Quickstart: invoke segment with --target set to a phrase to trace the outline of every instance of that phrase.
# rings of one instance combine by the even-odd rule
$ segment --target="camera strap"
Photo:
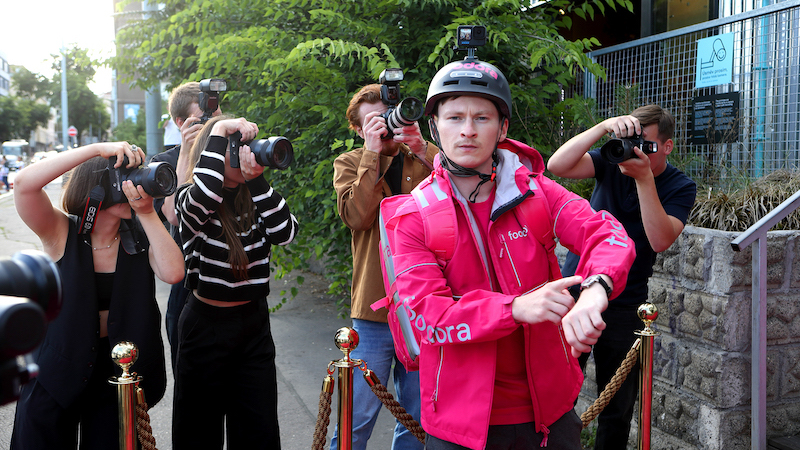
[[[85,206],[80,225],[80,234],[88,234],[92,233],[97,215],[101,208],[105,195],[105,189],[100,185],[96,185],[90,192]]]
[[[119,228],[121,244],[125,252],[131,255],[138,254],[144,252],[149,244],[146,236],[139,222],[133,214],[133,209],[132,212],[132,219],[122,219]]]

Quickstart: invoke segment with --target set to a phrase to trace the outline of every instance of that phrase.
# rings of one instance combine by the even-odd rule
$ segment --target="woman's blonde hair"
[[[239,235],[251,233],[255,222],[254,205],[249,190],[243,183],[233,189],[235,191],[233,204],[221,204],[216,213],[222,226],[224,238],[230,249],[227,262],[230,264],[236,278],[242,280],[248,279],[247,268],[249,261]],[[194,169],[198,162],[211,137],[211,130],[218,121],[232,118],[231,116],[219,115],[208,120],[196,138],[189,154],[190,162],[186,178],[190,183],[194,183],[193,174]],[[241,220],[236,220],[237,215]]]

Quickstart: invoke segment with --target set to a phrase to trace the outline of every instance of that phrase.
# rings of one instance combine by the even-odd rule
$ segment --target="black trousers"
[[[274,343],[271,334],[268,309],[265,299],[234,307],[216,307],[203,303],[190,294],[178,322],[179,339],[176,366],[173,414],[173,449],[222,449],[224,429],[227,426],[227,448],[231,450],[248,449],[281,449],[277,412],[277,388]]]
[[[114,375],[116,366],[110,358],[111,351],[108,338],[104,338],[99,340],[98,357],[94,369],[85,389],[76,402],[66,408],[59,405],[46,389],[35,379],[23,386],[17,405],[10,449],[15,450],[73,450],[78,448],[79,424],[80,426],[80,450],[105,450],[119,447],[118,430],[119,426],[116,387],[108,383],[108,378]],[[121,371],[117,369],[117,376]]]
[[[182,281],[171,286],[170,293],[167,304],[167,309],[165,315],[165,325],[168,341],[170,346],[171,362],[173,373],[175,373],[175,369],[177,357],[178,339],[178,322],[182,311],[186,303],[190,291],[184,286]]]
[[[636,312],[639,305],[616,305],[611,301],[607,310],[603,314],[603,318],[607,325],[597,343],[593,347],[598,397],[622,363],[637,337],[633,332],[642,330],[644,326]],[[615,450],[626,449],[630,430],[630,426],[638,393],[638,377],[639,369],[637,364],[632,369],[618,391],[599,415],[594,450]],[[582,355],[578,360],[584,370],[589,353]]]
[[[533,422],[513,425],[493,425],[489,426],[486,450],[511,450],[536,449],[540,448],[544,437],[543,433],[537,433]],[[570,410],[548,427],[550,432],[548,436],[546,448],[550,450],[581,450],[580,434],[582,427],[581,421],[574,410]],[[467,448],[435,437],[429,434],[426,436],[425,450],[466,450]]]

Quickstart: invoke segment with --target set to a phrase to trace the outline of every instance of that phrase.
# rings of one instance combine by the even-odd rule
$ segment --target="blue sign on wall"
[[[727,33],[698,40],[697,45],[696,88],[707,87],[730,83],[732,82],[733,72],[733,47],[734,37],[733,33]]]
[[[124,104],[124,119],[131,119],[135,124],[137,121],[137,116],[140,108],[140,104]]]

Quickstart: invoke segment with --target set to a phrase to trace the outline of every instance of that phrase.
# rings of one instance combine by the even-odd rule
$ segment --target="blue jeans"
[[[419,372],[408,372],[395,356],[393,341],[388,324],[357,319],[353,319],[353,327],[359,335],[359,344],[351,354],[352,358],[365,360],[368,369],[373,370],[383,385],[387,386],[389,375],[393,372],[396,399],[416,421],[420,421]],[[367,442],[371,435],[379,413],[382,407],[382,403],[371,390],[364,379],[360,369],[356,369],[354,375],[353,398],[353,415],[352,450],[363,450],[367,448]],[[396,421],[392,446],[392,450],[423,450],[423,444],[400,423]],[[337,428],[331,442],[331,450],[337,450]]]

